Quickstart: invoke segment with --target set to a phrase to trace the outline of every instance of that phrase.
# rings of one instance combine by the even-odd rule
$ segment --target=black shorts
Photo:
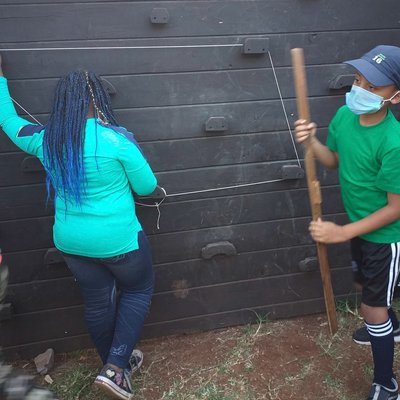
[[[395,289],[398,284],[399,274],[399,269],[400,243],[381,244],[369,242],[358,237],[351,240],[352,265],[355,281],[362,285],[362,302],[367,305],[375,307],[390,307],[392,302]]]

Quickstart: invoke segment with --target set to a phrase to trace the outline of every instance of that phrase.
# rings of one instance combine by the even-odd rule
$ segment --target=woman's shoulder
[[[117,153],[123,152],[121,153],[129,152],[127,153],[136,152],[143,154],[139,144],[136,139],[134,134],[126,129],[125,127],[101,123],[103,122],[98,122],[97,135],[93,136],[93,137],[97,136],[98,143],[104,145],[110,151],[112,147]]]
[[[110,124],[99,123],[99,124],[103,129],[105,132],[110,133],[117,137],[121,142],[121,144],[128,143],[135,144],[133,145],[138,146],[138,144],[133,133],[127,130],[125,127],[112,125]]]

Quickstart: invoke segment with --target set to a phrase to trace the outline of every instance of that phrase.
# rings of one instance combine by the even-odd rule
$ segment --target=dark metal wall
[[[326,136],[327,126],[335,111],[343,102],[351,71],[339,62],[357,56],[379,44],[398,44],[400,3],[393,0],[363,0],[362,12],[356,12],[354,4],[346,0],[284,0],[150,1],[0,0],[0,48],[62,47],[66,50],[3,52],[4,67],[13,97],[40,121],[45,122],[51,107],[53,88],[61,75],[79,67],[94,70],[114,86],[113,103],[119,122],[135,133],[162,185],[171,194],[282,178],[282,166],[297,164],[296,156],[280,102],[269,55],[273,61],[290,123],[295,120],[295,105],[290,63],[290,48],[303,47],[305,51],[312,117],[320,127],[320,137]],[[152,244],[156,275],[156,292],[144,333],[146,337],[200,329],[210,329],[255,320],[256,314],[279,318],[323,311],[322,287],[318,270],[304,271],[299,268],[299,262],[317,254],[308,232],[310,216],[305,179],[295,179],[261,185],[168,198],[161,207],[160,230],[156,229],[157,213],[155,209],[139,208],[139,215]],[[17,149],[2,135],[0,139],[0,242],[11,270],[11,283],[7,300],[1,311],[0,342],[9,357],[29,357],[49,347],[64,351],[90,345],[83,322],[82,301],[76,284],[54,250],[52,240],[52,206],[45,207],[44,173],[35,162]],[[329,247],[335,295],[344,299],[352,290],[347,245]],[[324,201],[323,212],[330,220],[345,221],[335,172],[319,171]],[[267,38],[262,54],[243,54],[243,47],[162,47],[248,43],[251,38]],[[217,242],[230,242],[237,253],[205,258],[204,248]],[[73,48],[89,46],[159,46],[155,48],[79,50]],[[225,117],[225,130],[205,130],[210,117]]]

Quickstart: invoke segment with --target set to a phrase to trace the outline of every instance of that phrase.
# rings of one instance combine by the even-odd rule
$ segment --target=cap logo
[[[379,64],[383,61],[384,61],[386,57],[381,53],[379,54],[375,56],[374,56],[372,60],[376,62],[378,64]]]

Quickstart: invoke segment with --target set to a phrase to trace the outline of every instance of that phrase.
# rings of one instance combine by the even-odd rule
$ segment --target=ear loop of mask
[[[94,93],[91,85],[89,81],[88,71],[85,71],[86,82],[89,89],[90,94],[92,99],[93,105],[97,114],[97,116],[100,120],[102,122],[106,124],[110,124],[109,123],[105,115],[98,107],[96,103]]]
[[[382,102],[383,105],[385,102],[391,102],[395,96],[396,97],[400,92],[400,90],[397,91],[397,92],[388,99],[384,99]]]

